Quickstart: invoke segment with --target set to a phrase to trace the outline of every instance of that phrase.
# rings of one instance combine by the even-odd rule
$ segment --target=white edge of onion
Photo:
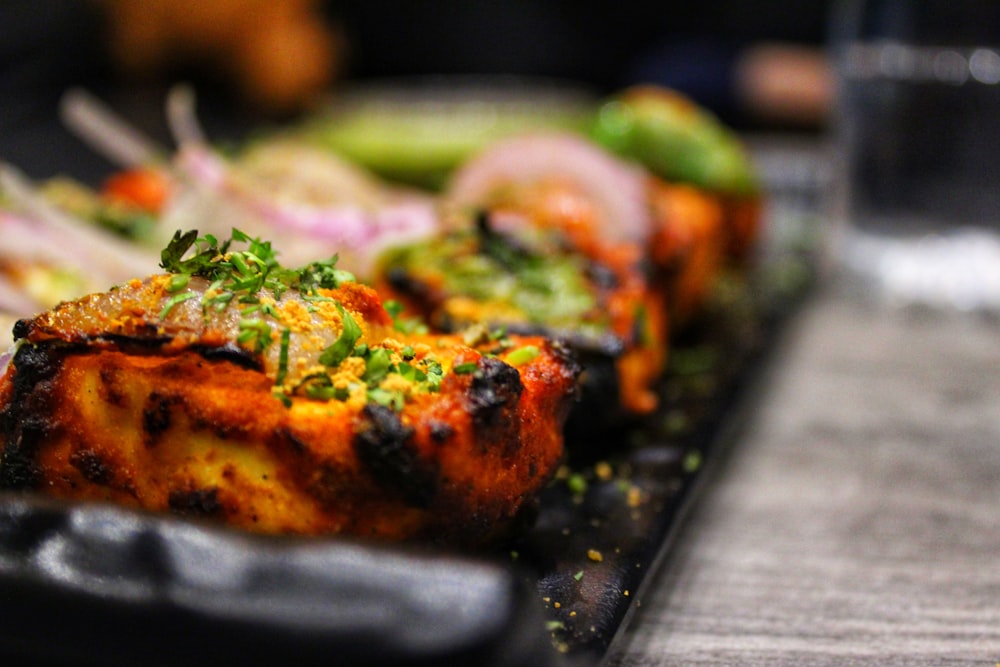
[[[59,107],[60,117],[65,126],[96,151],[121,168],[135,168],[161,162],[169,152],[123,119],[107,105],[91,93],[81,88],[70,88],[61,98]]]
[[[5,352],[0,352],[0,376],[4,375],[8,367],[20,346],[23,344],[24,339],[20,339],[12,343]],[[0,338],[0,345],[6,339]]]
[[[454,204],[468,206],[480,203],[497,187],[505,183],[530,183],[553,174],[574,181],[593,197],[594,202],[605,215],[597,232],[609,242],[645,242],[651,232],[651,220],[646,191],[648,174],[639,166],[619,159],[581,137],[561,132],[531,132],[499,140],[468,160],[453,176],[444,196]]]
[[[31,313],[40,308],[39,304],[33,299],[25,293],[26,292],[0,273],[0,313],[11,313],[17,315],[25,315]]]
[[[264,221],[277,232],[289,232],[323,242],[345,244],[345,250],[364,251],[370,245],[383,243],[386,236],[403,236],[408,238],[432,231],[436,226],[433,203],[414,201],[391,204],[374,211],[352,204],[325,206],[296,205],[252,192],[239,185],[229,172],[235,166],[203,145],[184,145],[179,154],[177,164],[195,186],[210,189],[214,195],[228,200]]]
[[[178,146],[191,145],[203,145],[207,143],[206,136],[197,117],[196,108],[196,95],[193,87],[187,84],[177,84],[168,91],[166,102],[166,115],[167,123],[174,141]]]
[[[11,165],[0,163],[0,189],[5,193],[16,209],[54,231],[62,242],[79,252],[90,256],[84,260],[113,271],[118,275],[132,277],[146,277],[157,269],[152,255],[130,243],[101,230],[61,210],[38,193],[28,177]]]

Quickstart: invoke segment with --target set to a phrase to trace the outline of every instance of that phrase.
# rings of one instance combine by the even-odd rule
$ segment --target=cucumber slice
[[[651,86],[643,86],[630,89],[604,103],[590,132],[591,138],[615,153],[639,161],[654,173],[668,180],[692,183],[711,191],[745,196],[755,193],[758,187],[751,161],[737,135],[724,125],[712,114],[679,93]]]
[[[430,187],[439,187],[456,166],[489,143],[500,138],[528,131],[558,129],[584,133],[593,123],[597,106],[595,99],[583,90],[563,84],[514,78],[455,80],[447,78],[379,84],[348,91],[334,99],[326,110],[309,123],[306,131],[311,140],[389,179]]]

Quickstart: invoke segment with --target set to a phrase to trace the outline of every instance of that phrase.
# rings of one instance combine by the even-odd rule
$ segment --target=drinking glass
[[[838,84],[835,136],[837,149],[837,216],[847,222],[839,253],[844,270],[868,293],[881,301],[896,304],[917,303],[960,310],[1000,310],[1000,0],[846,0],[836,5],[832,25],[832,52]]]

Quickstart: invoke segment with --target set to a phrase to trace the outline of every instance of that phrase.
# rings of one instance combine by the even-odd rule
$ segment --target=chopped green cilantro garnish
[[[221,294],[236,294],[256,304],[256,294],[264,289],[270,290],[277,300],[287,289],[297,289],[306,297],[317,297],[319,289],[332,289],[345,282],[353,282],[354,275],[336,268],[337,256],[311,263],[297,270],[282,267],[277,260],[277,253],[269,243],[252,237],[237,229],[233,229],[231,238],[223,242],[209,234],[199,238],[197,231],[177,232],[162,252],[160,266],[174,275],[171,280],[172,286],[195,276],[202,277],[212,282],[209,291]],[[242,251],[230,250],[234,242],[247,243],[247,249]],[[224,301],[231,301],[232,295]]]
[[[307,294],[315,294],[318,289],[333,289],[346,282],[352,282],[356,279],[351,273],[336,268],[337,257],[336,255],[329,259],[313,262],[298,271],[298,289]]]
[[[423,334],[428,332],[427,326],[421,319],[416,317],[406,318],[401,317],[404,310],[403,304],[395,300],[388,300],[383,303],[383,306],[392,319],[394,329],[403,333],[416,333]]]
[[[428,391],[434,392],[439,391],[444,373],[443,369],[440,363],[433,359],[424,358],[424,365],[427,378]]]
[[[513,366],[518,366],[526,364],[537,358],[540,353],[539,348],[533,345],[528,345],[514,350],[509,353],[506,358],[507,363]]]
[[[366,368],[363,379],[371,385],[376,384],[386,377],[392,367],[390,351],[384,348],[374,348],[369,354],[366,359]]]
[[[367,395],[369,400],[378,404],[391,408],[396,411],[400,411],[404,408],[405,396],[400,391],[392,391],[381,388],[369,389]]]
[[[477,367],[478,367],[476,362],[468,362],[466,363],[458,364],[453,367],[452,370],[455,374],[463,375],[461,374],[470,374],[476,371]]]
[[[383,306],[388,313],[394,320],[400,316],[405,307],[397,300],[386,300],[383,304]]]
[[[295,388],[296,391],[300,391],[307,397],[311,399],[316,399],[329,400],[337,397],[337,390],[332,384],[330,377],[325,374],[319,373],[307,375]]]
[[[411,390],[405,392],[380,386],[388,375],[397,374],[412,384],[414,392],[439,392],[444,372],[440,362],[428,356],[416,361],[417,354],[411,345],[404,347],[396,358],[388,349],[359,342],[363,332],[358,323],[343,305],[320,292],[354,280],[354,275],[336,268],[337,257],[311,263],[298,270],[285,269],[277,262],[277,252],[269,244],[233,228],[231,238],[221,242],[212,235],[198,236],[197,231],[177,232],[161,254],[161,266],[172,274],[166,290],[171,294],[159,316],[164,319],[177,304],[197,296],[198,292],[183,291],[195,275],[209,281],[202,300],[202,311],[207,314],[210,309],[220,312],[235,304],[240,315],[237,342],[261,354],[277,339],[281,342],[273,396],[287,406],[291,406],[291,397],[297,394],[318,400],[346,400],[356,391],[363,391],[368,401],[401,410]],[[327,370],[313,373],[288,386],[291,328],[282,325],[275,302],[289,289],[297,290],[313,311],[315,302],[332,300],[340,315],[342,328],[337,339],[320,353],[318,362],[328,369],[336,368],[350,356],[365,360],[365,372],[355,381],[335,386]],[[397,302],[390,301],[385,304],[397,330],[408,332],[427,331],[420,319],[398,319],[404,307]],[[473,372],[477,364],[461,365],[455,372]],[[260,298],[263,291],[269,291],[274,300]],[[245,244],[245,250],[232,249],[235,243]]]
[[[415,318],[397,319],[394,322],[394,329],[405,334],[425,334],[429,332],[427,325],[419,318],[413,317]]]
[[[428,378],[428,374],[417,367],[405,362],[398,363],[398,371],[401,376],[408,381],[413,382],[426,382]]]
[[[328,367],[334,367],[340,365],[353,351],[355,344],[362,334],[360,327],[349,313],[341,304],[337,303],[336,306],[341,315],[342,323],[342,332],[335,342],[323,350],[319,358],[321,364]]]
[[[284,328],[281,334],[279,356],[279,366],[275,384],[282,385],[287,375],[288,367],[288,361],[290,342],[290,336],[291,332],[289,328]]]
[[[191,276],[188,274],[174,274],[171,278],[170,282],[167,288],[167,291],[172,293],[177,292],[184,288],[188,285]]]
[[[291,399],[280,386],[276,385],[272,388],[272,395],[280,401],[286,408],[290,408],[292,404]]]
[[[587,491],[588,485],[587,481],[580,473],[574,473],[567,478],[566,482],[569,489],[574,495],[582,495]]]
[[[178,304],[196,297],[198,295],[193,292],[184,292],[175,294],[168,299],[159,314],[159,318],[162,319],[166,318],[170,311]]]
[[[272,341],[272,332],[271,328],[264,319],[240,319],[239,326],[240,331],[237,337],[237,342],[246,345],[252,345],[255,352],[261,353],[269,346]]]

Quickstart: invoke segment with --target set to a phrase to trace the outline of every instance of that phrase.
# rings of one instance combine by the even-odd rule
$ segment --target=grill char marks
[[[72,466],[79,470],[84,479],[98,485],[108,485],[114,480],[114,468],[108,464],[98,452],[88,449],[79,451],[74,452],[69,456],[69,461]]]
[[[259,371],[263,370],[263,365],[259,356],[233,342],[228,342],[218,346],[197,345],[192,348],[208,361],[226,361],[246,369]]]
[[[516,405],[524,388],[517,370],[508,364],[496,358],[483,357],[479,362],[466,396],[469,410],[476,425],[484,427],[493,426],[498,420],[498,415]]]
[[[390,268],[386,275],[386,280],[399,294],[421,305],[421,310],[429,309],[440,301],[440,295],[435,294],[434,290],[428,285],[412,276],[406,269],[400,267]]]
[[[26,489],[35,487],[41,482],[42,472],[37,459],[39,449],[57,426],[49,417],[53,412],[50,408],[52,401],[52,380],[59,372],[63,356],[50,347],[24,344],[19,349],[11,362],[16,371],[14,375],[9,396],[0,410],[0,431],[6,444],[0,456],[0,489]]]
[[[169,492],[168,504],[171,510],[178,515],[193,518],[214,516],[219,514],[223,508],[218,496],[218,487],[189,490],[173,490]]]
[[[524,389],[519,373],[515,368],[497,358],[483,357],[480,361],[465,396],[466,405],[481,449],[499,447],[505,457],[513,456],[522,448],[521,430],[517,412],[517,406]]]
[[[30,319],[22,319],[15,322],[12,332],[14,340],[19,340],[28,336],[32,330],[34,325],[34,320]]]
[[[403,424],[398,415],[390,408],[375,404],[368,404],[362,411],[363,422],[358,428],[353,442],[354,450],[362,466],[383,489],[400,493],[408,504],[417,507],[428,507],[437,492],[438,471],[435,465],[421,458],[419,452],[412,444],[414,429]]]
[[[163,395],[157,392],[153,392],[149,396],[144,406],[142,414],[142,422],[145,445],[150,446],[156,445],[161,436],[170,429],[172,418],[172,408],[180,402],[177,398]]]

